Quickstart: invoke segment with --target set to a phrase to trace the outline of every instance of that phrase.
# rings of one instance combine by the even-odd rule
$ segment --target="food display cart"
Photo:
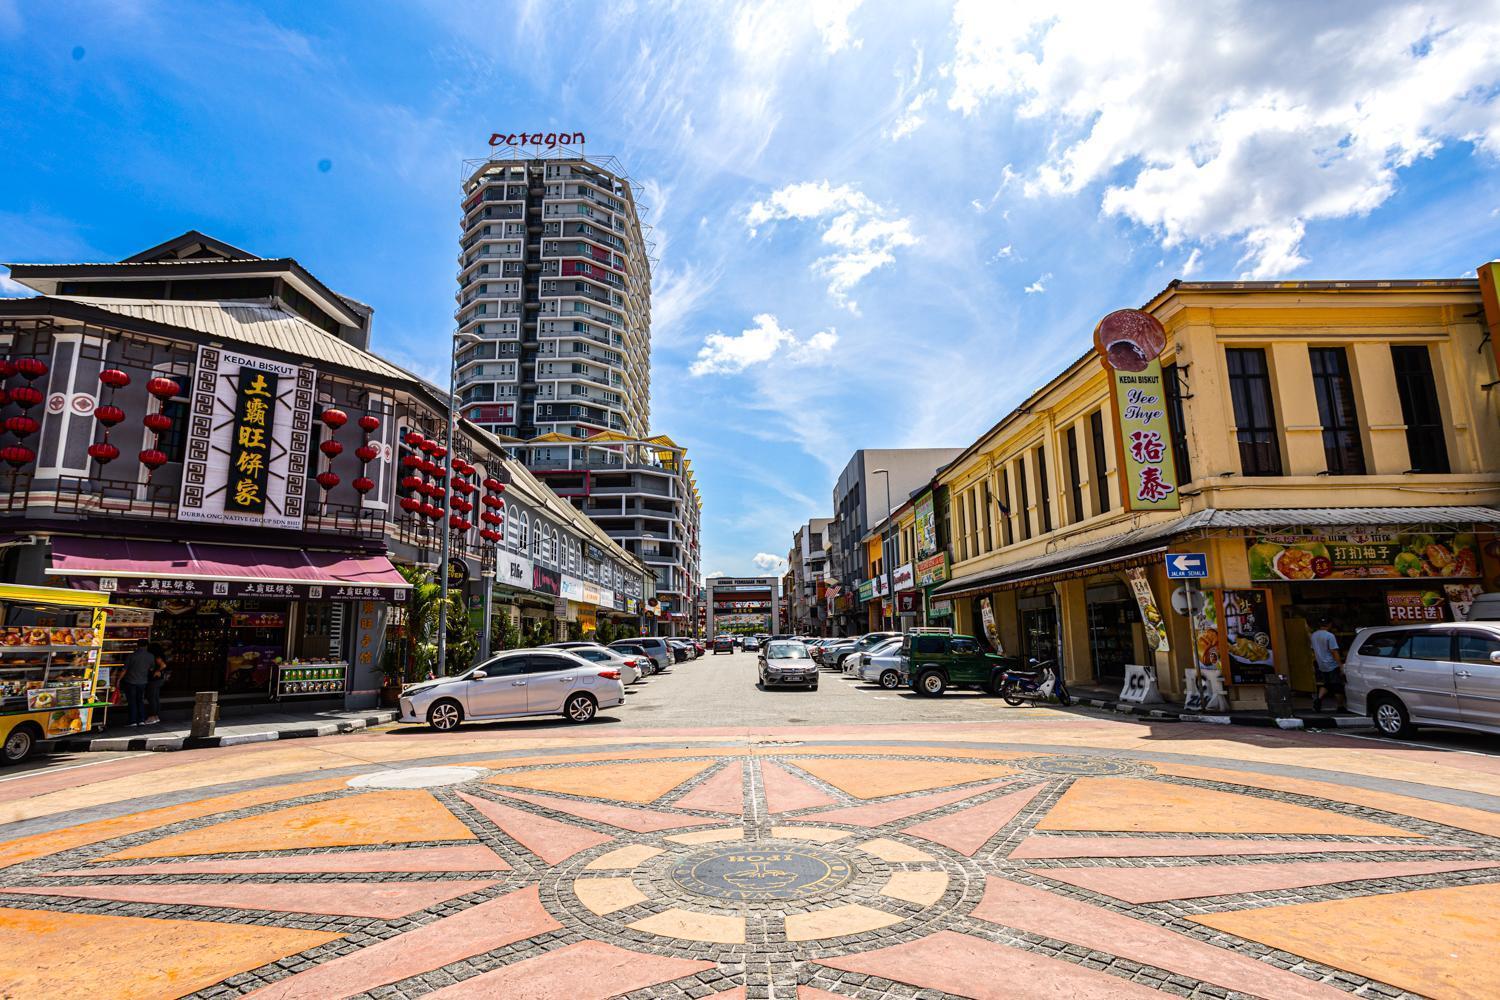
[[[81,734],[104,726],[111,679],[102,656],[108,622],[108,594],[55,588],[0,585],[0,760],[9,764],[26,759],[42,741]]]

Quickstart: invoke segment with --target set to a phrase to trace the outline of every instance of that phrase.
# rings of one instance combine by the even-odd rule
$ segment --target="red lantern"
[[[8,378],[16,373],[16,368],[14,363],[8,359],[0,359],[0,378]]]
[[[496,478],[492,476],[484,479],[482,484],[486,489],[492,492],[500,492],[503,488],[503,484]]]
[[[368,463],[376,458],[379,453],[379,449],[374,446],[368,445],[363,445],[355,449],[355,453],[362,463]]]
[[[421,439],[415,446],[425,453],[430,454],[439,446],[433,440]]]
[[[418,456],[412,455],[405,455],[402,460],[403,467],[414,469],[423,467],[423,461]]]
[[[422,506],[421,502],[413,497],[405,497],[400,501],[400,505],[403,510],[410,513],[414,513],[420,510]]]
[[[10,401],[24,410],[41,403],[44,395],[37,389],[27,386],[21,386],[9,390]]]
[[[400,487],[408,492],[412,491],[419,490],[422,485],[422,480],[416,476],[405,476],[400,481]]]
[[[455,509],[465,514],[469,512],[473,509],[473,505],[466,500],[458,498],[454,498],[451,502],[450,506]]]
[[[48,370],[47,364],[38,358],[22,358],[14,361],[14,371],[28,380],[33,380],[45,374]]]
[[[316,480],[321,487],[325,490],[331,490],[339,485],[340,481],[340,477],[336,474],[330,471],[326,471],[316,476]]]
[[[0,459],[18,469],[34,460],[36,455],[31,449],[20,445],[12,445],[0,449]]]
[[[434,459],[440,460],[447,456],[449,450],[445,447],[440,445],[435,445],[433,448],[431,453]]]
[[[367,477],[359,477],[353,480],[351,484],[354,490],[363,495],[374,489],[375,485],[374,481]]]
[[[495,489],[495,493],[503,493],[506,487],[504,483],[500,483]]]
[[[501,537],[498,532],[490,529],[482,529],[479,533],[482,538],[491,542],[499,542]]]
[[[413,430],[408,432],[403,439],[404,443],[413,448],[420,448],[424,440],[423,436],[419,433]]]
[[[112,427],[124,420],[125,414],[121,408],[111,405],[97,406],[93,414],[96,420],[108,427]]]
[[[432,489],[432,496],[439,498],[442,498],[446,496],[446,490],[439,485],[433,484]]]
[[[14,416],[4,420],[4,428],[19,438],[24,438],[36,432],[39,428],[39,423],[34,419],[27,416]]]
[[[486,506],[492,508],[498,508],[503,507],[503,502],[493,495],[486,494],[482,499],[482,503]]]
[[[159,399],[165,401],[180,394],[181,386],[175,381],[169,378],[157,377],[150,380],[146,386],[149,393]]]
[[[429,484],[424,482],[420,482],[415,488],[420,495],[430,497],[434,494],[435,488]]]
[[[343,452],[343,444],[331,438],[322,442],[319,446],[320,451],[331,458],[337,456]]]
[[[140,452],[139,457],[140,462],[149,469],[154,470],[167,463],[168,457],[166,453],[158,449],[148,449]]]
[[[325,425],[332,429],[337,430],[346,424],[348,420],[348,414],[341,410],[336,408],[329,408],[320,413],[320,418]]]
[[[119,457],[120,451],[116,446],[108,442],[100,442],[91,445],[88,449],[89,456],[103,465]]]
[[[366,433],[372,433],[379,429],[380,423],[378,418],[370,414],[366,414],[358,418],[357,423],[360,429]]]
[[[489,511],[483,511],[480,516],[482,521],[487,524],[494,525],[498,525],[502,523],[502,519],[499,515]]]
[[[130,376],[124,371],[117,369],[106,369],[99,374],[99,381],[104,385],[114,390],[130,385]]]
[[[171,429],[172,425],[172,418],[163,413],[150,413],[143,417],[143,424],[149,429],[158,433],[163,433]]]
[[[466,531],[470,526],[468,522],[458,515],[452,515],[449,519],[449,525],[453,530]]]
[[[0,406],[7,405],[10,401],[10,395],[9,391],[0,386]]]
[[[441,508],[436,505],[423,503],[423,513],[430,518],[434,520],[441,516],[443,512]]]

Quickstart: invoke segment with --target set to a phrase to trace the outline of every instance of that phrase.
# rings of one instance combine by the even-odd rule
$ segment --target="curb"
[[[1159,705],[1145,705],[1097,698],[1075,697],[1073,703],[1125,714],[1134,715],[1158,721],[1180,721],[1204,724],[1249,726],[1262,728],[1297,729],[1373,729],[1373,723],[1369,718],[1326,715],[1315,715],[1286,718],[1277,718],[1264,714],[1241,713],[1227,714],[1198,714]]]
[[[102,737],[91,739],[70,739],[53,741],[54,750],[69,752],[169,751],[223,747],[272,741],[320,737],[344,734],[395,721],[399,714],[396,710],[374,712],[366,716],[285,728],[202,738],[179,736]]]

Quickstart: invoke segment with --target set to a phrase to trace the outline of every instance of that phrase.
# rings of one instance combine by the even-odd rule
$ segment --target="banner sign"
[[[1385,594],[1389,622],[1393,624],[1401,624],[1413,622],[1441,622],[1445,620],[1444,605],[1444,597],[1436,591],[1390,591]]]
[[[144,577],[100,577],[96,579],[70,577],[70,582],[78,588],[96,590],[107,593],[178,598],[225,599],[257,598],[338,601],[359,601],[366,600],[404,602],[407,593],[405,589],[349,584],[324,584],[192,579],[171,579]]]
[[[1270,635],[1270,618],[1266,590],[1226,590],[1221,593],[1224,649],[1230,670],[1230,679],[1233,684],[1264,684],[1268,675],[1274,671],[1274,652]]]
[[[869,602],[875,595],[874,580],[865,580],[860,583],[857,588],[858,598],[861,603]]]
[[[557,597],[561,596],[561,578],[558,573],[545,567],[533,565],[533,580],[531,589],[539,593]]]
[[[914,534],[916,553],[920,560],[925,560],[937,554],[939,549],[933,495],[930,490],[917,500],[914,506]]]
[[[997,654],[1004,654],[1003,645],[999,637],[992,605],[991,599],[987,596],[979,600],[979,607],[983,632]]]
[[[915,613],[920,610],[919,594],[914,590],[907,590],[896,593],[897,609],[898,613],[903,614]]]
[[[1247,542],[1250,576],[1255,582],[1330,580],[1479,578],[1479,554],[1475,536],[1469,533],[1355,533],[1325,535],[1313,540],[1305,536],[1259,536]]]
[[[908,562],[896,568],[893,573],[894,590],[898,592],[911,589],[914,582],[913,566]]]
[[[917,585],[925,587],[948,581],[949,577],[948,553],[943,552],[917,562],[915,566],[915,577]]]
[[[1101,320],[1095,331],[1095,347],[1112,383],[1111,398],[1124,503],[1127,510],[1179,510],[1175,465],[1160,355],[1166,344],[1166,332],[1155,316],[1141,310],[1127,309],[1110,313]]]
[[[1127,575],[1143,621],[1146,640],[1151,649],[1164,653],[1170,651],[1168,635],[1164,620],[1156,604],[1145,569],[1140,566],[1128,570]]]
[[[496,582],[501,585],[520,590],[531,590],[534,579],[534,565],[531,559],[522,555],[499,551],[497,557]]]
[[[581,602],[585,600],[584,592],[585,588],[583,582],[572,577],[564,576],[561,580],[560,588],[558,592],[563,598],[574,601]]]
[[[312,415],[316,377],[314,369],[200,345],[193,382],[178,515],[182,520],[297,530],[302,527],[312,439]]]

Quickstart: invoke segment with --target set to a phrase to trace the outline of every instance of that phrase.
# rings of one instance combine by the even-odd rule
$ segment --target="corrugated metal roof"
[[[74,302],[124,316],[195,331],[209,336],[333,364],[354,371],[370,371],[381,377],[407,382],[417,381],[412,375],[371,353],[360,350],[294,313],[263,300],[223,301],[191,301],[102,298],[78,296],[48,296],[63,301]]]
[[[1400,507],[1266,509],[1220,509],[1209,511],[1213,516],[1209,527],[1269,528],[1291,525],[1325,527],[1350,526],[1376,526],[1396,524],[1447,524],[1500,523],[1500,509],[1478,506],[1404,506]]]

